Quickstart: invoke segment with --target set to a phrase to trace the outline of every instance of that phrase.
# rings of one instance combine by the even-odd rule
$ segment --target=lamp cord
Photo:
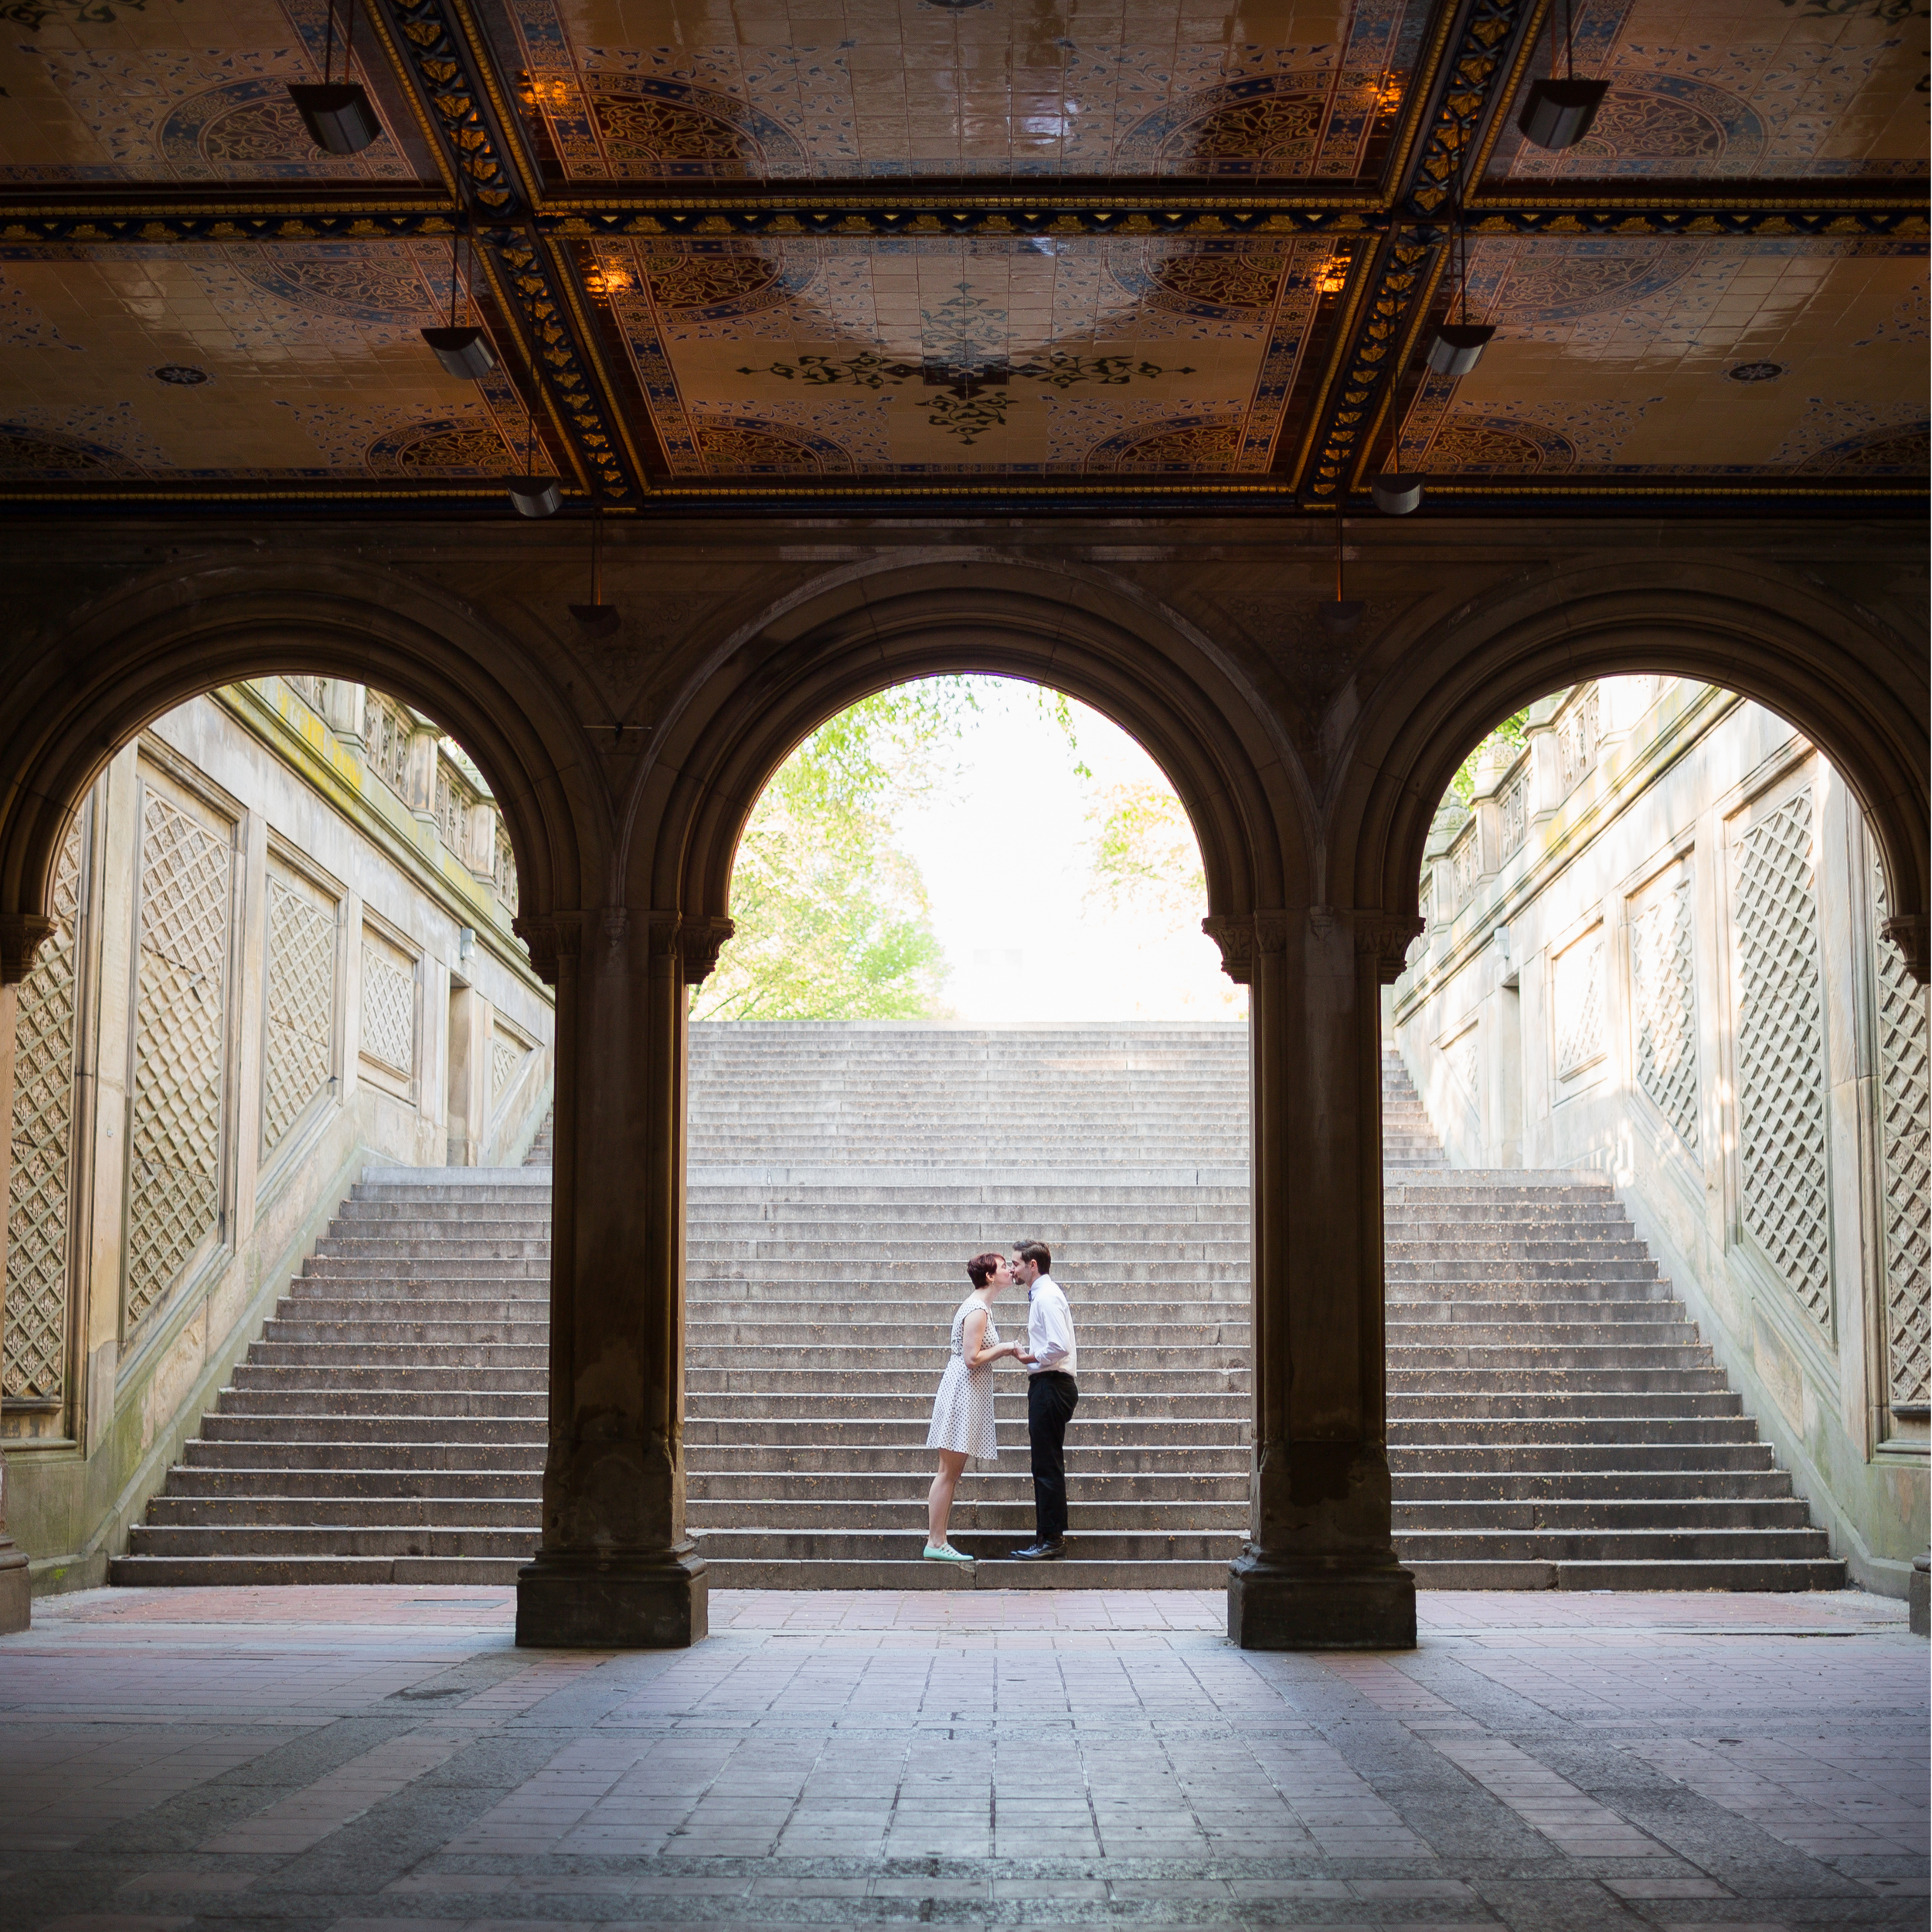
[[[325,86],[329,83],[332,67],[335,15],[335,0],[327,0],[324,67],[321,83]]]

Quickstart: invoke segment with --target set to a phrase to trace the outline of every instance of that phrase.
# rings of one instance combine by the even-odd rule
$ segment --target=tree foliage
[[[1519,712],[1506,718],[1471,751],[1452,778],[1451,794],[1444,801],[1467,807],[1474,796],[1478,768],[1493,747],[1505,746],[1519,750],[1524,743],[1527,712]]]
[[[896,845],[899,815],[908,804],[957,775],[957,743],[968,719],[980,709],[980,680],[952,676],[897,686],[863,700],[827,722],[802,743],[775,774],[747,822],[733,870],[731,908],[736,930],[713,974],[694,994],[691,1015],[696,1019],[903,1019],[945,1017],[942,993],[947,969],[917,865]],[[1038,699],[1073,739],[1071,709],[1060,694],[1041,690]]]
[[[1165,785],[1151,781],[1126,781],[1107,787],[1097,794],[1089,809],[1091,882],[1088,894],[1114,910],[1138,910],[1164,921],[1198,917],[1206,906],[1205,873],[1193,829],[1179,798]]]

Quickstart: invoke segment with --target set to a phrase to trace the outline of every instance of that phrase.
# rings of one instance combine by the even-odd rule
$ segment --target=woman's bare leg
[[[929,1492],[929,1519],[928,1546],[937,1549],[946,1547],[949,1518],[954,1492],[968,1458],[965,1453],[939,1450],[939,1468]]]

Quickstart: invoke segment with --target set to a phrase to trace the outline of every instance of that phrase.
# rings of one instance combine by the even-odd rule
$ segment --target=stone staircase
[[[692,1028],[687,1460],[690,1520],[720,1587],[1219,1587],[1244,1533],[1250,1456],[1246,1030],[1239,1026],[1002,1029],[776,1025]],[[1385,1056],[1392,1450],[1399,1548],[1426,1586],[1507,1588],[1838,1587],[1843,1576],[1603,1182],[1589,1175],[1449,1171],[1399,1061]],[[535,1543],[544,1420],[548,1174],[539,1164],[504,1172],[386,1170],[368,1177],[330,1232],[112,1569],[116,1582],[507,1582]],[[1031,1234],[1050,1241],[1080,1328],[1083,1399],[1070,1437],[1070,1558],[1047,1567],[999,1561],[1032,1527],[1021,1373],[996,1369],[1002,1458],[962,1483],[954,1537],[984,1559],[971,1577],[917,1560],[930,1462],[923,1438],[966,1255]],[[995,1311],[1010,1335],[1025,1318],[1017,1292]]]

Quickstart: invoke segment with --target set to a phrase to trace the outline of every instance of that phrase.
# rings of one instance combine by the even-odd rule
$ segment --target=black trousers
[[[1037,1536],[1044,1542],[1058,1542],[1065,1537],[1067,1523],[1067,1503],[1063,1447],[1066,1430],[1078,1403],[1078,1387],[1072,1377],[1059,1372],[1044,1372],[1029,1378],[1029,1423],[1032,1472],[1035,1491]]]

